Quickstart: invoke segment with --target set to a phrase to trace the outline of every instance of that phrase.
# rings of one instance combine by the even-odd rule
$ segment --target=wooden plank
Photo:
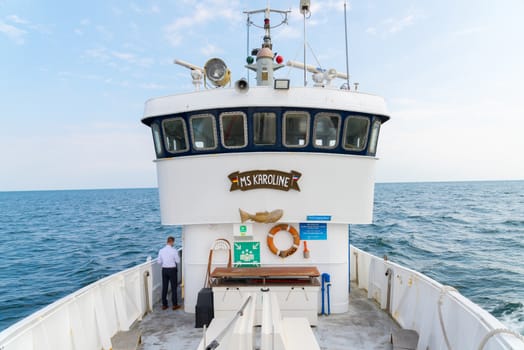
[[[211,274],[211,277],[216,278],[233,278],[260,277],[264,278],[271,277],[319,277],[320,273],[317,267],[313,266],[278,266],[274,267],[244,268],[237,268],[219,267],[215,268]]]

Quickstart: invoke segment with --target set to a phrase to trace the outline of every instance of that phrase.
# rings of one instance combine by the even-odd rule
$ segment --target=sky
[[[222,57],[231,69],[233,81],[246,76],[246,20],[241,11],[265,8],[266,0],[234,1],[221,0],[133,1],[94,0],[87,2],[68,1],[0,0],[0,191],[13,190],[156,187],[155,157],[150,130],[140,123],[145,101],[149,98],[192,91],[189,71],[172,63],[177,58],[202,66],[211,57]],[[378,151],[377,182],[495,180],[524,180],[524,38],[524,2],[520,0],[447,0],[437,1],[395,0],[348,1],[349,37],[349,66],[352,83],[359,82],[359,90],[383,96],[386,100],[392,119],[382,127]],[[312,1],[311,16],[307,21],[308,63],[345,72],[343,0]],[[286,59],[302,60],[302,17],[297,9],[299,0],[271,1],[271,7],[292,11],[287,23],[272,31],[274,50]],[[291,78],[294,85],[302,85],[302,73],[284,67],[276,76]],[[263,33],[252,25],[249,37],[251,48],[259,47]],[[279,17],[273,17],[273,24],[279,23]]]

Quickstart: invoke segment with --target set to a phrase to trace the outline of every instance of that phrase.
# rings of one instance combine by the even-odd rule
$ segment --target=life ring
[[[269,232],[267,236],[267,244],[270,251],[274,254],[283,258],[285,258],[295,253],[299,247],[300,243],[300,237],[298,232],[293,226],[286,224],[280,224],[273,227]],[[292,236],[293,240],[293,244],[289,249],[285,250],[279,250],[275,245],[273,240],[275,235],[281,231],[285,231],[289,232]]]

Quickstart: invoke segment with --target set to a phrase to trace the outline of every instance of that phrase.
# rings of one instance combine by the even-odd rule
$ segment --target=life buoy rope
[[[280,224],[273,227],[269,232],[267,236],[267,243],[268,247],[272,253],[283,258],[285,258],[293,254],[298,250],[300,243],[300,237],[298,232],[293,226],[286,224]],[[286,250],[280,250],[275,246],[274,241],[274,236],[281,231],[285,231],[291,234],[293,239],[293,243],[291,247]]]

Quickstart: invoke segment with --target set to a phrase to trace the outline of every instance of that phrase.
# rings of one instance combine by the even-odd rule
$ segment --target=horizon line
[[[92,191],[115,190],[129,190],[152,189],[158,189],[158,186],[138,186],[134,187],[116,187],[108,188],[110,187],[76,188],[59,188],[37,189],[22,189],[4,190],[0,190],[0,193],[25,192],[46,192],[69,191]],[[460,183],[477,182],[475,183],[484,182],[520,182],[524,181],[524,179],[472,179],[468,180],[417,180],[395,181],[381,181],[375,182],[376,185],[389,184],[413,184],[436,183]]]

